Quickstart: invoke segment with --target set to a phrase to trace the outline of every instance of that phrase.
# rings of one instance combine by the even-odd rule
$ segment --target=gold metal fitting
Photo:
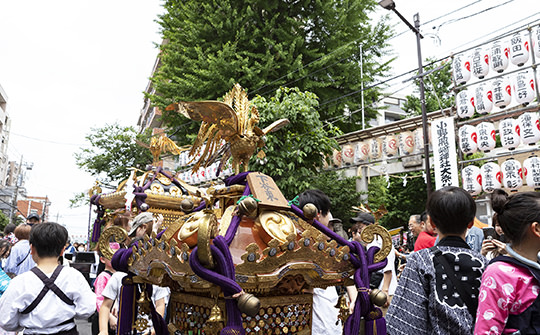
[[[387,294],[382,291],[378,289],[372,289],[369,294],[370,299],[373,304],[380,307],[385,305],[387,301]]]
[[[318,211],[317,207],[314,204],[310,203],[305,204],[302,209],[303,210],[303,214],[306,218],[308,220],[313,220],[317,215]]]
[[[239,310],[243,313],[249,316],[253,317],[257,315],[260,309],[261,303],[259,299],[253,295],[249,293],[244,293],[238,297],[237,304]]]
[[[208,322],[212,323],[216,323],[223,322],[223,319],[222,315],[221,310],[217,304],[212,307],[210,315],[208,319]]]
[[[194,204],[192,200],[188,199],[183,199],[180,204],[180,207],[183,212],[187,213],[192,211],[194,207]]]
[[[254,198],[250,197],[245,197],[238,205],[238,210],[240,214],[249,216],[253,216],[254,212],[257,210],[258,206],[257,202]]]

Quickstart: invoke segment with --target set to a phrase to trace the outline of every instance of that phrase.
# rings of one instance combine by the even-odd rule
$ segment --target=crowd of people
[[[405,245],[392,246],[386,266],[370,276],[369,289],[379,289],[387,295],[381,307],[389,334],[540,334],[540,263],[540,192],[526,192],[509,195],[502,190],[495,190],[491,197],[491,205],[496,214],[493,218],[494,228],[481,229],[475,226],[476,205],[472,197],[460,187],[446,187],[432,193],[427,202],[425,213],[411,215],[408,226],[411,236]],[[39,223],[39,218],[32,217],[27,223],[16,226],[7,225],[0,243],[0,334],[79,334],[73,319],[88,318],[92,321],[92,334],[115,334],[118,321],[118,302],[126,272],[115,271],[110,260],[99,254],[99,259],[103,269],[91,283],[76,269],[65,265],[62,256],[67,252],[85,251],[69,243],[67,230],[61,225],[49,222]],[[299,207],[311,202],[317,209],[316,220],[335,231],[341,236],[360,243],[366,249],[383,246],[380,237],[367,244],[359,237],[365,228],[376,223],[373,214],[361,212],[351,219],[349,233],[344,231],[341,220],[332,216],[330,199],[321,190],[307,190],[298,196]],[[313,288],[312,334],[341,334],[343,325],[338,322],[338,294],[347,294],[351,313],[360,288],[350,286],[341,291],[332,286],[325,289]],[[137,243],[145,235],[157,230],[161,219],[148,212],[132,217],[125,215],[118,215],[114,224],[127,230],[131,243]],[[170,294],[170,289],[152,285],[151,299],[156,312],[163,317]],[[132,330],[138,334],[149,334],[153,332],[152,320],[146,316],[145,330]],[[119,248],[119,244],[111,243],[111,249]]]

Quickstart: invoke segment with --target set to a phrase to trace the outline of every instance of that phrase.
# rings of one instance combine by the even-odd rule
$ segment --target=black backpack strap
[[[64,302],[69,305],[74,305],[73,300],[66,296],[64,292],[59,289],[54,283],[60,272],[64,267],[60,265],[56,267],[56,268],[50,278],[48,277],[37,267],[32,268],[31,270],[44,284],[43,288],[39,294],[34,300],[26,309],[21,312],[21,314],[27,314],[34,310],[37,305],[41,302],[47,292],[51,290]]]
[[[453,267],[449,264],[447,260],[443,255],[440,249],[436,246],[430,248],[430,250],[434,255],[442,266],[458,293],[465,304],[469,312],[473,318],[473,321],[476,317],[476,312],[478,305],[477,301],[473,301],[470,293],[466,292],[464,286],[459,281],[454,271]]]
[[[31,250],[29,250],[25,257],[15,266],[18,267],[27,259],[30,254]]]

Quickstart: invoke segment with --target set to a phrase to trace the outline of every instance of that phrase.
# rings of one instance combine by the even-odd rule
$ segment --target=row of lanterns
[[[337,168],[343,166],[361,163],[370,160],[374,160],[381,159],[383,156],[388,157],[402,156],[422,152],[424,145],[424,140],[422,127],[412,131],[405,131],[397,135],[388,135],[383,138],[374,138],[356,143],[355,145],[351,144],[346,144],[339,150],[334,150],[332,157],[332,165]]]
[[[483,79],[488,74],[490,70],[500,73],[507,69],[510,63],[518,66],[522,66],[529,60],[531,52],[529,44],[529,35],[527,29],[523,32],[518,32],[512,35],[509,40],[496,40],[489,48],[485,47],[480,47],[476,48],[470,53],[464,53],[454,56],[452,65],[453,69],[453,74],[456,85],[466,84],[471,78],[471,74],[479,79]],[[534,54],[538,58],[540,58],[540,25],[532,30]]]
[[[540,121],[536,112],[528,112],[521,115],[516,119],[510,118],[503,119],[499,123],[499,134],[502,147],[509,150],[514,150],[522,143],[526,145],[533,145],[540,141]],[[490,122],[482,122],[476,126],[470,125],[464,125],[458,129],[459,148],[465,154],[475,153],[477,151],[488,152],[494,149],[496,144],[496,134],[494,124]]]
[[[527,185],[540,190],[540,158],[533,155],[523,161],[523,167],[518,160],[511,158],[503,162],[500,167],[496,162],[489,162],[479,167],[472,165],[465,167],[462,171],[462,187],[472,195],[478,195],[482,191],[490,194],[495,189],[503,187],[513,192],[517,191],[523,186],[525,181]]]
[[[510,105],[512,101],[512,91],[515,103],[526,105],[533,101],[535,97],[535,78],[532,69],[521,71],[512,76],[512,80],[509,80],[506,76],[495,79],[487,83],[479,84],[473,89],[465,89],[456,94],[456,100],[457,114],[459,118],[469,118],[473,116],[475,111],[481,114],[488,114],[496,107],[502,109]]]
[[[201,167],[195,173],[191,169],[186,171],[180,172],[178,174],[178,178],[191,185],[195,185],[219,179],[216,176],[218,165],[219,167],[220,162],[216,162],[205,168]],[[233,170],[231,164],[226,164],[220,174],[220,178],[229,176],[233,175]]]

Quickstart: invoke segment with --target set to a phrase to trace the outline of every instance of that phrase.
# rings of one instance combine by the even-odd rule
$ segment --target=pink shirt
[[[518,315],[525,311],[534,301],[538,296],[540,289],[540,284],[531,274],[526,268],[517,266],[504,262],[496,262],[489,265],[483,273],[479,296],[479,303],[474,333],[476,335],[490,335],[509,334],[516,331],[516,329],[504,329],[509,315]]]
[[[99,312],[101,306],[104,300],[102,293],[110,278],[111,278],[111,274],[110,274],[105,271],[102,271],[97,277],[94,282],[94,291],[96,295],[96,301],[97,311]]]

